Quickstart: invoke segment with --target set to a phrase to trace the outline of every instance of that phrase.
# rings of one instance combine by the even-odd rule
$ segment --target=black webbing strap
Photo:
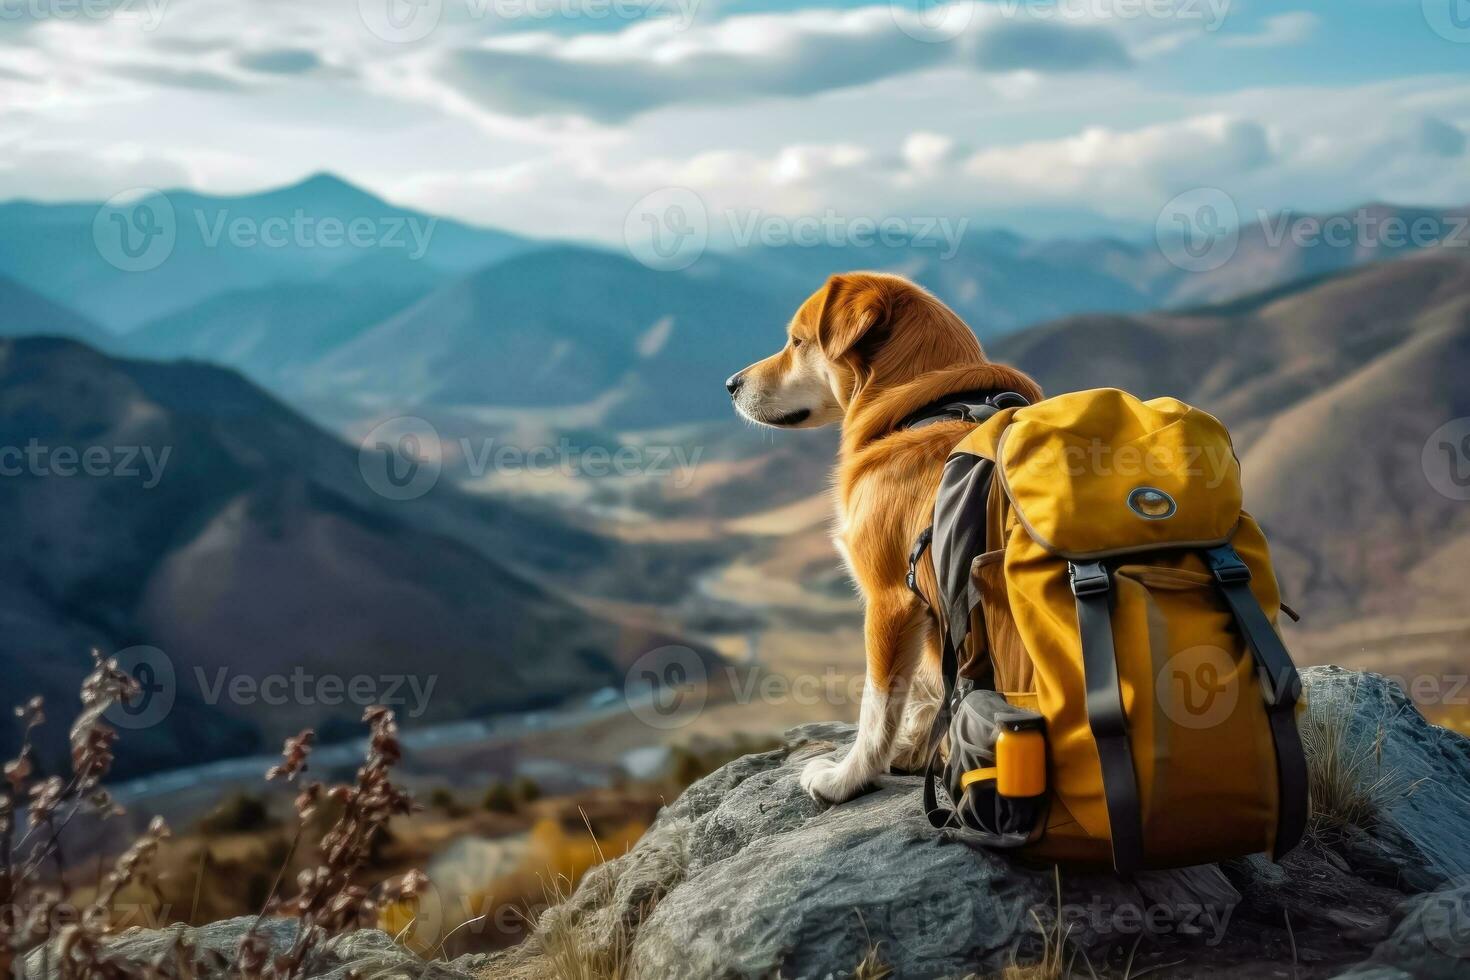
[[[975,391],[952,393],[922,407],[909,415],[897,426],[901,430],[913,429],[944,421],[959,421],[982,422],[1001,409],[1008,407],[1022,407],[1030,403],[1017,392],[984,389]]]
[[[1308,780],[1305,756],[1295,718],[1295,709],[1301,694],[1300,677],[1285,647],[1250,588],[1251,572],[1229,544],[1206,550],[1205,556],[1221,591],[1255,659],[1268,715],[1278,772],[1278,820],[1273,857],[1278,860],[1299,843],[1305,829],[1308,805]]]
[[[1069,563],[1072,590],[1075,596],[1086,688],[1086,702],[1089,724],[1099,753],[1115,870],[1122,874],[1140,869],[1143,853],[1141,805],[1119,681],[1110,608],[1112,582],[1108,570],[1099,562]]]
[[[912,593],[927,605],[930,603],[919,588],[917,577],[917,569],[918,563],[925,551],[929,546],[933,537],[933,527],[931,523],[919,536],[908,558],[908,571],[906,577],[906,585]]]
[[[941,808],[935,790],[935,781],[940,774],[940,748],[951,719],[958,678],[958,664],[957,653],[948,638],[947,631],[941,629],[941,665],[944,689],[942,700],[929,734],[928,757],[925,774],[923,795],[925,811],[932,826],[939,829],[958,824],[953,807]]]

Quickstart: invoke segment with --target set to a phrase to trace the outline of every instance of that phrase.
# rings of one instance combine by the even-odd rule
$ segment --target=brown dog
[[[988,362],[974,333],[954,312],[929,293],[901,277],[871,273],[836,275],[801,305],[790,324],[784,349],[732,376],[726,383],[739,413],[758,424],[783,428],[807,428],[841,422],[843,431],[835,479],[837,522],[833,540],[860,588],[865,604],[866,679],[856,742],[845,759],[819,758],[808,764],[800,781],[816,799],[837,803],[850,799],[893,763],[909,770],[921,766],[936,701],[940,646],[929,609],[906,587],[907,556],[919,534],[929,525],[945,459],[971,425],[963,421],[941,422],[908,431],[899,427],[910,414],[949,395],[980,390],[1015,391],[1034,401],[1041,396],[1036,384],[1017,370]],[[908,698],[918,680],[927,696]]]

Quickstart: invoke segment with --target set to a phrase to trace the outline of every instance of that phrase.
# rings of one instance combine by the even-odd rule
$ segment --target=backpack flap
[[[1208,547],[1228,542],[1241,516],[1240,468],[1227,432],[1216,418],[1169,397],[1144,402],[1113,388],[1062,395],[1016,411],[997,446],[998,472],[1016,514],[1031,538],[1051,553],[1073,560],[1087,560],[1172,547]]]

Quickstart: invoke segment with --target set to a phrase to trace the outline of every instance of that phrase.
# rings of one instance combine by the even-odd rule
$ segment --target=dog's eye
[[[801,338],[793,337],[791,339],[791,344],[793,348],[797,348],[801,347],[803,342]]]

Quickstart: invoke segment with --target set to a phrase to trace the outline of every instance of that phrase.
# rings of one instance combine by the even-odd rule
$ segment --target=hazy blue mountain
[[[516,256],[441,287],[423,300],[332,352],[298,380],[303,390],[348,398],[359,395],[400,403],[541,407],[603,404],[602,420],[627,425],[655,425],[695,418],[721,417],[730,410],[722,382],[732,371],[780,346],[783,328],[802,292],[791,280],[774,283],[750,269],[714,256],[683,273],[656,272],[620,255],[587,248],[557,247]]]
[[[1149,266],[1164,263],[1160,255],[1153,264],[1145,249],[1111,240],[1070,243],[1033,243],[1007,232],[984,230],[967,234],[953,251],[931,242],[902,247],[791,247],[755,251],[749,259],[773,276],[797,282],[808,293],[832,274],[861,269],[902,274],[920,283],[952,305],[985,341],[1030,324],[1092,310],[1141,311],[1155,306]]]
[[[632,659],[672,641],[666,636],[591,614],[509,567],[504,560],[616,567],[605,540],[503,505],[463,498],[443,481],[419,499],[393,502],[373,491],[360,468],[359,452],[317,429],[234,372],[204,365],[114,359],[69,340],[0,339],[0,445],[38,448],[0,482],[0,504],[8,530],[0,539],[0,670],[17,698],[38,691],[54,704],[72,704],[92,646],[110,653],[144,644],[163,651],[175,701],[170,711],[128,735],[127,765],[135,771],[272,748],[300,726],[354,720],[362,704],[292,696],[282,704],[220,696],[217,678],[305,675],[310,678],[409,677],[435,686],[415,725],[542,706],[621,682]],[[50,759],[64,748],[55,740],[47,745]]]
[[[1035,322],[1100,311],[1117,315],[1196,305],[1201,296],[1281,286],[1326,269],[1350,268],[1407,254],[1403,248],[1365,246],[1335,250],[1282,237],[1267,224],[1244,229],[1233,257],[1215,270],[1188,272],[1171,263],[1162,250],[1117,239],[1031,241],[1010,232],[978,229],[964,236],[951,256],[932,242],[911,248],[793,247],[707,254],[684,273],[655,272],[619,255],[587,248],[559,247],[523,253],[440,287],[420,302],[344,343],[282,387],[296,396],[385,403],[528,408],[596,406],[595,420],[625,426],[658,425],[671,420],[721,418],[729,411],[719,383],[729,373],[779,347],[782,329],[799,302],[834,272],[871,267],[912,276],[956,308],[988,343]],[[1451,228],[1454,213],[1401,210],[1382,213],[1407,223],[1428,216]]]
[[[1219,302],[1251,292],[1414,253],[1425,246],[1411,234],[1396,234],[1388,229],[1412,230],[1417,222],[1464,247],[1470,244],[1467,209],[1425,209],[1375,204],[1332,214],[1278,214],[1245,223],[1234,240],[1234,250],[1215,267],[1191,271],[1171,262],[1169,255],[1187,261],[1176,240],[1131,240],[1119,237],[1028,238],[1010,231],[969,228],[957,243],[944,241],[939,230],[900,245],[755,248],[739,254],[778,280],[798,279],[809,291],[831,274],[860,268],[904,274],[926,286],[958,310],[985,341],[1027,326],[1082,313],[1133,313]]]
[[[20,336],[34,334],[46,334],[77,339],[96,346],[112,345],[115,338],[91,321],[31,290],[10,278],[0,275],[0,336]]]
[[[1199,303],[1216,303],[1273,287],[1433,249],[1441,238],[1451,250],[1461,252],[1470,247],[1470,208],[1430,209],[1375,203],[1345,211],[1327,214],[1278,213],[1243,225],[1232,257],[1217,269],[1194,273],[1176,272],[1164,278],[1160,306],[1178,307]]]
[[[100,203],[42,204],[20,201],[0,204],[0,272],[118,332],[193,306],[212,296],[280,282],[305,282],[328,278],[350,267],[392,269],[393,280],[413,281],[425,278],[396,260],[454,275],[494,262],[526,247],[523,239],[503,232],[474,227],[394,206],[331,175],[318,175],[291,186],[244,196],[213,196],[184,191],[156,192],[122,209],[102,209]]]
[[[388,277],[356,276],[360,281],[344,284],[341,272],[325,282],[281,283],[215,295],[185,310],[146,323],[122,339],[131,354],[162,359],[188,358],[236,368],[262,384],[282,389],[311,364],[374,325],[413,304],[428,292],[428,285]],[[342,273],[364,272],[354,265]]]
[[[237,199],[167,194],[178,237],[166,259],[150,271],[126,272],[107,261],[93,234],[96,205],[0,205],[0,269],[21,284],[113,326],[137,327],[129,349],[150,357],[192,359],[235,366],[280,394],[340,419],[373,405],[585,409],[580,419],[630,427],[723,416],[728,408],[719,383],[732,371],[773,350],[794,307],[832,273],[866,268],[908,274],[955,307],[988,343],[1030,325],[1084,313],[1131,314],[1211,303],[1417,251],[1417,243],[1382,234],[1389,220],[1407,228],[1423,221],[1450,234],[1467,212],[1373,206],[1312,218],[1275,216],[1243,227],[1229,261],[1192,273],[1169,261],[1176,248],[1115,238],[1032,239],[1008,230],[973,228],[951,243],[938,228],[919,241],[896,245],[753,248],[709,252],[685,272],[650,271],[620,253],[591,247],[540,244],[399,209],[333,177],[319,176],[290,187]],[[320,247],[309,240],[276,247],[229,242],[234,221],[259,230],[269,219],[300,214],[313,221],[365,219],[373,228],[397,227],[401,248]],[[1302,242],[1292,231],[1335,222],[1351,229],[1344,244],[1329,236]]]

